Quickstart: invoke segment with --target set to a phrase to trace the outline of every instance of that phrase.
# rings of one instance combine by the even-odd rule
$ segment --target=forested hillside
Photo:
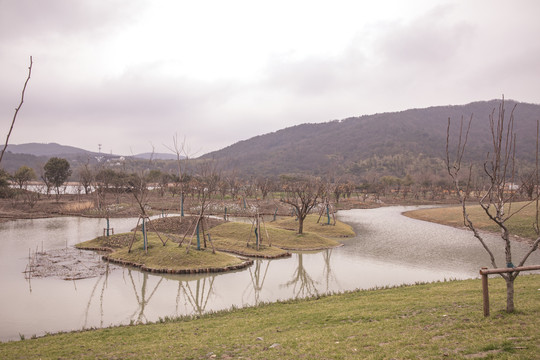
[[[418,183],[426,182],[433,183],[448,181],[444,160],[448,119],[452,122],[451,131],[452,139],[457,139],[461,118],[468,122],[472,115],[472,122],[465,160],[481,164],[490,150],[491,138],[489,127],[489,118],[493,111],[496,117],[501,99],[458,106],[439,106],[422,109],[412,109],[399,112],[360,116],[320,123],[313,123],[298,125],[236,143],[223,149],[182,163],[188,173],[196,173],[203,162],[213,159],[222,172],[245,178],[276,177],[283,174],[310,174],[327,178],[333,181],[346,178],[356,182],[375,183],[385,176]],[[177,174],[177,163],[173,160],[163,160],[166,154],[154,154],[152,161],[140,159],[136,156],[121,158],[116,155],[94,153],[81,149],[55,144],[25,144],[9,146],[2,165],[3,169],[12,173],[22,165],[32,167],[38,175],[47,159],[53,156],[66,158],[74,171],[72,179],[77,179],[80,170],[87,164],[97,167],[97,158],[101,159],[102,166],[125,172],[156,170],[170,174]],[[540,118],[540,105],[521,103],[508,100],[505,104],[507,120],[514,108],[514,131],[517,137],[518,177],[530,171],[535,161],[537,122]],[[482,167],[477,167],[479,174]]]
[[[444,165],[447,123],[451,118],[453,139],[457,135],[459,124],[462,117],[467,121],[473,116],[466,159],[481,163],[490,149],[491,137],[489,127],[489,116],[494,112],[497,117],[500,100],[485,101],[459,106],[441,106],[356,117],[315,124],[304,124],[288,128],[242,141],[218,151],[207,154],[202,158],[215,159],[226,169],[235,169],[246,176],[275,175],[286,173],[311,173],[317,175],[337,173],[353,175],[361,178],[386,175],[401,177],[421,173],[444,173]],[[536,123],[540,118],[540,105],[522,103],[506,100],[505,105],[507,119],[515,105],[514,118],[514,130],[517,136],[517,157],[523,163],[533,163],[535,156]]]

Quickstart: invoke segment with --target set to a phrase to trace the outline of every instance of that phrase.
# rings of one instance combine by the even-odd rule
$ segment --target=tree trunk
[[[511,276],[509,276],[509,277],[505,279],[506,283],[507,293],[507,300],[506,311],[509,313],[513,313],[515,308],[514,307],[514,282],[515,278]]]
[[[303,226],[304,218],[303,220],[302,216],[298,216],[298,220],[299,224],[298,229],[298,234],[303,234]]]

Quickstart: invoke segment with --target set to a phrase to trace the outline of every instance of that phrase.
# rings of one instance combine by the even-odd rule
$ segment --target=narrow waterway
[[[24,271],[27,264],[29,251],[65,248],[100,235],[105,225],[104,219],[68,218],[21,220],[0,224],[0,287],[0,341],[16,340],[46,333],[151,321],[174,316],[198,314],[208,311],[251,305],[264,302],[342,291],[448,279],[460,279],[477,277],[479,268],[489,264],[489,258],[470,232],[407,218],[400,213],[417,207],[390,207],[377,209],[340,211],[339,218],[354,227],[358,237],[343,240],[344,247],[313,253],[295,253],[291,258],[274,260],[256,260],[252,267],[237,272],[202,276],[163,276],[144,273],[133,269],[121,268],[98,277],[72,281],[50,278],[25,279]],[[136,219],[115,219],[110,222],[116,233],[127,231],[135,226]],[[488,241],[500,250],[497,256],[502,259],[502,248],[497,237],[488,236]],[[527,245],[516,243],[514,249],[516,255],[526,252]],[[540,264],[540,257],[537,252],[527,263]]]

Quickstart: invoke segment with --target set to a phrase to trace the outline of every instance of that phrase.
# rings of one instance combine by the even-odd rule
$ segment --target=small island
[[[321,223],[318,215],[308,215],[304,222],[305,231],[298,235],[295,217],[289,217],[266,223],[260,228],[260,240],[257,241],[255,228],[250,222],[232,222],[209,218],[207,233],[211,241],[204,242],[206,246],[201,245],[199,250],[189,241],[193,234],[190,230],[195,221],[193,217],[174,216],[150,220],[148,228],[153,229],[147,233],[147,247],[145,251],[142,232],[138,231],[99,237],[75,245],[79,249],[105,251],[104,260],[127,266],[134,266],[144,271],[160,273],[183,274],[222,272],[241,269],[253,264],[252,258],[264,258],[268,259],[286,257],[291,255],[289,251],[316,251],[341,246],[337,239],[355,236],[354,232],[350,226],[339,221],[334,224]]]

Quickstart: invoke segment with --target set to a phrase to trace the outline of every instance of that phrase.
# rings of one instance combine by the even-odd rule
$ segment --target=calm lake
[[[480,267],[489,265],[489,258],[477,240],[467,231],[411,219],[400,214],[405,211],[419,208],[402,206],[365,210],[348,210],[338,212],[338,218],[354,227],[357,237],[343,240],[344,246],[330,250],[311,253],[294,253],[291,258],[274,260],[258,260],[249,268],[231,273],[193,276],[175,275],[154,275],[127,268],[118,268],[100,277],[71,281],[54,278],[35,278],[27,280],[24,273],[28,260],[29,251],[64,248],[101,235],[105,226],[105,220],[73,217],[13,221],[0,224],[0,320],[0,341],[16,340],[46,333],[142,322],[156,321],[161,318],[204,313],[208,311],[253,305],[258,303],[349,290],[449,279],[476,278]],[[128,231],[135,226],[137,219],[111,219],[111,225],[117,233]],[[488,236],[487,240],[497,251],[499,264],[504,264],[501,242],[497,237]],[[525,253],[529,245],[516,243],[513,248],[516,255]],[[540,257],[537,251],[526,264],[540,264]]]

